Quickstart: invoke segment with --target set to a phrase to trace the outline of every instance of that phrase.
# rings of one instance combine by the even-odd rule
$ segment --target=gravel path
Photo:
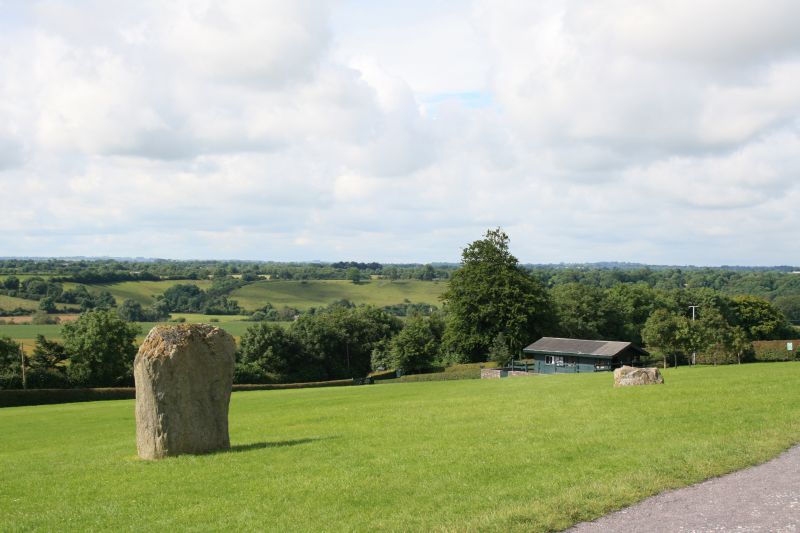
[[[639,532],[646,533],[669,532],[726,532],[730,531],[800,533],[800,446],[796,446],[769,462],[716,478],[688,487],[667,492],[651,497],[637,504],[594,521],[581,523],[566,531],[572,533],[605,532]]]

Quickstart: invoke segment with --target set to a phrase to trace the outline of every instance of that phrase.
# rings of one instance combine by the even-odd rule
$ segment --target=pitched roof
[[[542,353],[555,354],[562,353],[572,355],[586,355],[600,357],[613,357],[629,348],[638,353],[644,355],[650,355],[646,351],[636,346],[629,342],[615,341],[591,340],[560,338],[544,337],[524,348],[523,353]]]

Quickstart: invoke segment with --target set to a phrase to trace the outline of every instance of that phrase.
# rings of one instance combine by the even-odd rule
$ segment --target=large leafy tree
[[[628,341],[638,345],[642,345],[641,331],[648,318],[657,308],[671,308],[675,307],[665,292],[654,289],[644,283],[633,283],[631,284],[617,284],[606,292],[606,302],[609,307],[614,310],[608,325],[614,333],[610,336],[614,339]]]
[[[786,295],[777,297],[773,302],[773,305],[784,314],[789,321],[794,324],[800,324],[800,294],[794,295]]]
[[[751,340],[768,340],[790,338],[795,334],[784,314],[765,299],[755,296],[738,296],[733,298],[732,305],[735,323],[743,329]]]
[[[283,382],[302,379],[308,372],[307,363],[301,343],[293,333],[280,326],[262,322],[249,327],[241,338],[240,345],[237,355],[236,377],[238,382],[244,383]]]
[[[446,306],[447,314],[443,346],[450,359],[459,362],[465,362],[485,360],[493,341],[500,333],[504,334],[512,351],[517,352],[525,345],[551,330],[553,323],[553,307],[544,286],[527,271],[520,266],[517,259],[509,252],[507,235],[500,228],[487,231],[484,238],[469,244],[462,252],[462,266],[452,274],[448,289],[442,296]]]
[[[396,318],[381,310],[371,307],[348,308],[341,305],[334,305],[313,314],[304,314],[292,324],[291,330],[301,342],[308,358],[306,364],[311,367],[320,366],[324,378],[332,379],[365,376],[371,369],[371,356],[374,349],[385,343],[401,329],[402,323]]]
[[[686,334],[690,326],[686,318],[663,309],[657,309],[650,316],[645,323],[641,334],[642,338],[649,348],[657,350],[662,354],[665,369],[669,355],[673,357],[676,365],[678,356],[684,350]]]
[[[406,372],[422,371],[432,366],[438,356],[441,342],[442,330],[438,316],[428,318],[418,315],[413,315],[406,322],[402,330],[390,341],[390,350],[394,366]]]
[[[128,385],[132,384],[132,364],[136,352],[135,337],[140,331],[137,326],[127,323],[111,311],[94,310],[82,314],[75,322],[65,324],[62,329],[64,348],[70,360],[67,372],[70,382],[76,385],[96,387]]]
[[[600,288],[578,283],[568,283],[552,288],[551,294],[558,316],[561,334],[566,337],[590,339],[614,339],[617,332],[620,328],[621,317],[618,309],[609,303],[606,291]]]

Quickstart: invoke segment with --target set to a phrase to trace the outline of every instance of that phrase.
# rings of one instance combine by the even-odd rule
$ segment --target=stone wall
[[[492,368],[488,369],[481,369],[481,379],[498,379],[500,378],[511,377],[529,376],[536,375],[532,372],[518,371],[510,371],[502,369]]]

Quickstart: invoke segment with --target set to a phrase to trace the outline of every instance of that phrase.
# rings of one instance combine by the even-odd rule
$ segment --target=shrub
[[[49,315],[43,311],[36,311],[32,316],[31,323],[35,325],[40,325],[59,324],[59,318],[54,316]]]

